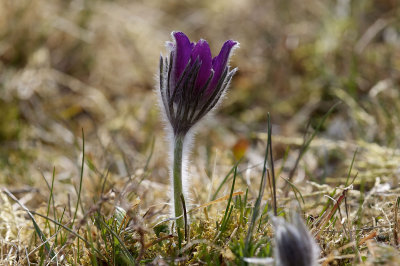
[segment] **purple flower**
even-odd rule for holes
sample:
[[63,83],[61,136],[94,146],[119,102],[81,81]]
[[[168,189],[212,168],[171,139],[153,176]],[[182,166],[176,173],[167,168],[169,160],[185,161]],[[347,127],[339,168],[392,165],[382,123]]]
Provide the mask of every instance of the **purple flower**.
[[185,34],[181,32],[173,32],[172,35],[174,42],[168,42],[167,44],[171,51],[169,58],[160,57],[160,89],[162,101],[168,119],[171,125],[175,135],[185,135],[189,129],[216,106],[231,80],[237,69],[230,70],[228,63],[232,49],[239,43],[231,40],[226,41],[223,45],[219,55],[213,58],[208,43],[204,40],[199,40],[196,44],[191,42]]

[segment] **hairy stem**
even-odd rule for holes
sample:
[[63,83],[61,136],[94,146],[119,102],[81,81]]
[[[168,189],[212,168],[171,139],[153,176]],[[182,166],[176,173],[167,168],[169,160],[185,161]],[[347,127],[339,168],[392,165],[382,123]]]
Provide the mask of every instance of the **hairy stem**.
[[182,178],[182,164],[183,146],[184,136],[175,136],[174,141],[174,146],[173,169],[173,187],[174,201],[175,217],[181,217],[175,221],[178,229],[182,229],[184,225],[183,216],[183,207],[181,201],[181,195],[183,195]]

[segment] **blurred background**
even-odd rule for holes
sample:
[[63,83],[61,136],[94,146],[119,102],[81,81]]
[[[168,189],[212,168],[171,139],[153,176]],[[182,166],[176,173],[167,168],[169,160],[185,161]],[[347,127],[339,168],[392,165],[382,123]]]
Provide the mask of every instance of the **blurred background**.
[[[45,185],[43,178],[50,180],[55,166],[57,198],[62,201],[67,194],[74,195],[81,165],[82,151],[82,129],[85,135],[85,152],[87,163],[84,185],[87,193],[98,191],[101,184],[96,177],[110,173],[109,188],[120,189],[117,184],[127,177],[146,175],[139,183],[145,192],[151,188],[163,192],[168,185],[167,148],[154,90],[157,77],[159,56],[166,53],[165,42],[171,40],[170,33],[175,30],[183,31],[194,41],[203,38],[209,41],[213,55],[217,55],[224,41],[230,39],[240,41],[240,47],[232,57],[231,66],[240,68],[217,114],[203,123],[196,138],[193,156],[192,174],[209,178],[217,164],[216,175],[222,177],[234,163],[233,157],[244,153],[250,165],[262,162],[268,111],[272,116],[275,159],[279,162],[291,147],[296,150],[303,134],[316,128],[331,106],[340,102],[324,123],[318,137],[347,143],[332,150],[321,144],[304,162],[306,175],[319,182],[335,177],[339,178],[346,171],[355,149],[352,144],[373,143],[396,150],[400,146],[400,110],[399,92],[400,70],[400,4],[397,0],[331,1],[305,0],[248,1],[238,0],[170,1],[154,0],[138,1],[116,0],[0,0],[0,185],[12,188],[16,194],[36,190],[36,195],[24,200],[32,206],[41,205],[48,192],[39,188]],[[153,194],[137,192],[142,201]],[[288,160],[289,165],[297,157],[295,152]],[[208,198],[199,196],[202,203]],[[396,169],[396,164],[391,164],[390,169]]]

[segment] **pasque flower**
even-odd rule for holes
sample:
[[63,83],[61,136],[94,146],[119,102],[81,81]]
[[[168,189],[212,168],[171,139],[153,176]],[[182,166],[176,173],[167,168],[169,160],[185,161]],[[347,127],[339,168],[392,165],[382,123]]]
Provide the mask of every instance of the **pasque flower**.
[[189,136],[193,126],[215,107],[219,102],[237,69],[231,70],[228,63],[230,55],[234,47],[238,45],[236,41],[229,40],[224,43],[219,54],[213,58],[208,43],[204,40],[200,40],[196,43],[191,42],[187,36],[181,32],[172,32],[173,42],[167,42],[167,46],[170,51],[169,57],[160,57],[159,89],[160,103],[163,112],[168,125],[169,133],[172,147],[171,151],[173,160],[171,170],[172,179],[174,215],[178,218],[176,223],[178,228],[183,228],[183,221],[182,217],[183,212],[181,198],[187,198],[187,184],[186,165],[187,152],[190,140]]
[[275,256],[275,265],[280,266],[314,266],[318,265],[317,261],[320,251],[318,246],[307,229],[299,215],[295,214],[292,218],[292,222],[290,223],[286,222],[282,217],[273,217],[272,219],[275,229],[275,246],[274,250]]
[[199,40],[196,44],[191,42],[185,34],[181,32],[173,32],[172,35],[175,41],[167,43],[167,47],[171,50],[169,58],[160,58],[160,89],[163,106],[168,119],[175,135],[185,135],[191,128],[196,123],[216,106],[224,92],[228,86],[232,77],[237,69],[230,70],[228,63],[232,49],[239,43],[231,40],[225,42],[218,56],[212,58],[210,49],[206,40]]

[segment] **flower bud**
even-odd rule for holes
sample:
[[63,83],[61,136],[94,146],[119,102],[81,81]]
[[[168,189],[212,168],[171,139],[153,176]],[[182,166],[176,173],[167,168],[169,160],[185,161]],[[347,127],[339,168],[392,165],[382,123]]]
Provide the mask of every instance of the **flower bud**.
[[212,58],[210,49],[208,43],[204,40],[199,40],[196,44],[191,42],[185,34],[181,32],[173,32],[172,35],[174,42],[168,42],[167,46],[170,50],[170,57],[160,57],[160,92],[163,108],[167,118],[173,130],[174,135],[185,135],[190,129],[194,125],[215,107],[228,86],[237,69],[230,70],[228,63],[231,52],[238,43],[231,40],[225,42],[218,56]]
[[282,217],[271,217],[275,228],[275,248],[274,250],[276,266],[311,266],[318,265],[317,261],[320,251],[318,245],[317,245],[301,219],[298,215],[294,215],[291,223],[286,222]]

